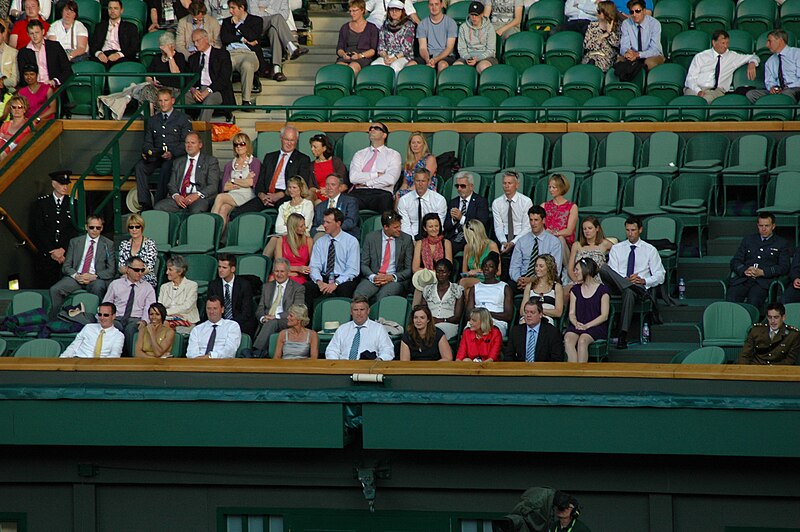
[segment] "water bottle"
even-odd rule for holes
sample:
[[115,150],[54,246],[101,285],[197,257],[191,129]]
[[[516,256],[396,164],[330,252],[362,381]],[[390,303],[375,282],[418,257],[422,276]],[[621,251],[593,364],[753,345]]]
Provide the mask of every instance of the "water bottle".
[[679,299],[683,301],[686,297],[685,293],[686,289],[686,285],[685,280],[682,276],[678,280],[678,289]]
[[641,343],[644,344],[648,344],[650,339],[650,333],[649,324],[645,321],[642,326]]

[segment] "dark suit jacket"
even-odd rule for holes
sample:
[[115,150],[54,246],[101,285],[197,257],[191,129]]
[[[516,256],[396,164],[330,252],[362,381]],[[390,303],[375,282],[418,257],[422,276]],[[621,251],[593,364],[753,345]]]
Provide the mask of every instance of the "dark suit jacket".
[[[59,85],[63,84],[69,79],[72,74],[72,67],[63,48],[57,41],[45,40],[44,43],[49,79],[56,80]],[[25,65],[31,64],[36,65],[37,61],[34,51],[28,48],[23,48],[18,51],[17,59],[20,75]]]
[[[112,241],[105,237],[99,236],[94,254],[95,258],[95,272],[98,278],[106,281],[110,281],[116,277],[116,261],[114,245]],[[77,273],[82,266],[82,261],[83,251],[86,244],[86,234],[72,239],[69,244],[64,262],[62,265],[62,273],[66,276],[71,276]]]
[[[211,83],[210,87],[212,91],[221,93],[223,100],[223,104],[230,105],[235,105],[235,100],[231,83],[232,69],[232,65],[230,55],[228,51],[224,49],[218,49],[212,47],[210,55],[209,74],[211,79]],[[195,52],[189,58],[189,71],[193,73],[198,73],[201,71],[200,66],[200,58],[202,54]],[[200,88],[200,78],[195,83],[195,88]]]
[[747,282],[750,278],[743,275],[745,270],[755,263],[759,263],[759,268],[764,271],[764,276],[754,279],[756,283],[767,290],[773,279],[788,274],[790,265],[790,248],[787,240],[774,233],[766,242],[762,242],[760,235],[756,234],[745,236],[730,263],[731,269],[735,276],[729,280],[729,284],[733,286]]
[[[361,273],[363,277],[368,278],[368,276],[378,273],[383,260],[383,252],[382,239],[383,229],[371,232],[366,235],[362,244],[361,259]],[[411,237],[403,232],[396,240],[396,270],[397,282],[402,283],[407,283],[411,279],[412,273],[411,266],[414,248],[414,243]]]
[[[291,306],[305,303],[305,286],[290,280],[288,280],[286,289],[283,294],[282,304],[284,312],[281,319],[285,319],[288,310]],[[275,281],[270,281],[264,285],[256,313],[257,320],[267,314],[272,304],[272,300],[274,296],[277,284]]]
[[[342,225],[342,230],[350,234],[360,240],[359,217],[359,210],[357,201],[353,198],[345,194],[340,194],[337,199],[337,208],[343,212],[345,219]],[[311,232],[312,236],[319,232],[315,229],[322,225],[324,216],[324,212],[327,208],[328,203],[325,201],[315,206],[313,227]]]
[[[232,17],[228,17],[223,20],[220,27],[220,39],[223,47],[233,43],[240,43],[242,37],[248,41],[259,41],[263,33],[263,20],[260,16],[254,15],[248,13],[246,17],[239,26],[238,28],[232,23]],[[261,56],[261,46],[257,45],[253,46],[247,45],[250,50],[254,51],[257,55]]]
[[[138,30],[134,24],[125,20],[121,20],[119,28],[118,37],[121,50],[119,50],[124,55],[126,60],[135,61],[140,48],[140,40]],[[95,26],[93,33],[90,38],[90,56],[95,57],[96,52],[105,51],[104,46],[109,24],[109,20],[103,20]]]
[[[467,207],[466,220],[477,219],[481,221],[489,234],[489,229],[490,211],[487,199],[473,192],[471,200]],[[444,229],[446,238],[452,239],[456,232],[456,225],[449,213],[452,208],[460,209],[461,198],[458,196],[448,201],[447,215],[445,216]]]
[[794,280],[800,278],[800,246],[795,251],[794,255],[791,262],[789,273],[789,279],[790,283]]
[[[545,362],[549,361],[560,362],[564,361],[564,355],[563,338],[556,328],[544,319],[541,323],[534,354],[536,362]],[[514,362],[526,362],[526,353],[527,324],[513,326],[508,335],[508,341],[503,349],[503,361]]]
[[[218,161],[215,157],[201,153],[198,159],[197,167],[195,170],[195,181],[198,189],[209,201],[213,203],[213,198],[219,192],[220,176],[220,169]],[[180,192],[188,157],[185,155],[174,160],[172,171],[168,185],[168,195],[171,196]]]
[[[311,162],[309,157],[296,149],[289,156],[288,161],[285,162],[285,169],[284,174],[287,180],[290,177],[297,175],[303,178],[307,185],[310,183],[311,170]],[[280,159],[280,151],[275,151],[266,154],[263,161],[261,168],[260,176],[257,182],[254,190],[257,195],[262,192],[267,193],[274,173]]]
[[[232,301],[234,319],[240,326],[241,331],[253,337],[257,323],[254,313],[253,304],[253,292],[250,283],[245,279],[239,276],[235,276],[233,283],[233,291],[231,295]],[[209,296],[216,295],[224,300],[224,294],[222,280],[218,277],[209,283],[207,294]]]
[[157,113],[148,119],[145,129],[145,136],[142,148],[143,152],[149,149],[159,150],[163,144],[166,144],[174,159],[186,155],[184,142],[187,134],[192,130],[191,122],[188,116],[181,111],[174,108],[162,129],[161,123],[161,112]]

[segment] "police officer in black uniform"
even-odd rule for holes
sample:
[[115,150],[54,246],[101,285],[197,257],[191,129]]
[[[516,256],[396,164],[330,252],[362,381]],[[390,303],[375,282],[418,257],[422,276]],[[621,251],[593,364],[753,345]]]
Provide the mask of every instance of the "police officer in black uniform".
[[37,276],[37,284],[43,288],[49,288],[62,277],[61,268],[70,239],[79,235],[74,225],[71,216],[71,199],[68,194],[71,170],[59,170],[49,174],[51,178],[52,193],[37,198],[32,209],[32,227],[30,236],[38,249],[38,254],[35,265]]
[[734,275],[730,278],[726,300],[732,302],[747,302],[760,308],[766,299],[769,287],[773,280],[787,274],[790,264],[790,251],[788,241],[774,233],[775,227],[775,218],[772,213],[762,212],[758,216],[758,234],[749,235],[744,238],[730,263],[731,269]]
[[142,210],[152,209],[153,202],[151,198],[148,185],[149,177],[155,170],[160,168],[160,178],[155,197],[155,203],[165,198],[167,193],[167,184],[170,177],[173,160],[186,154],[184,144],[186,136],[191,130],[191,122],[187,114],[174,109],[175,100],[170,88],[163,88],[158,91],[158,105],[159,111],[148,119],[145,129],[145,135],[142,151],[142,159],[135,165],[135,171],[137,186],[137,198]]

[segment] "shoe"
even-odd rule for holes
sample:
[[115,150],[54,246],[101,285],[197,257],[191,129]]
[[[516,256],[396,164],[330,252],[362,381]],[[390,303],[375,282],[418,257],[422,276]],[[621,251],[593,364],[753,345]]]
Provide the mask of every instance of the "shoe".
[[262,92],[262,86],[260,80],[258,76],[254,76],[253,86],[251,90],[251,93],[256,94],[258,94]]
[[236,122],[235,116],[234,116],[232,112],[227,112],[225,116],[225,119],[227,123],[235,124]]
[[287,78],[282,72],[278,71],[280,72],[275,72],[272,77],[272,79],[278,82],[288,81],[287,80]]
[[621,332],[620,331],[617,343],[617,349],[623,350],[628,348],[627,339],[627,333]]
[[290,60],[295,60],[309,52],[309,49],[305,47],[299,47],[290,55]]
[[257,111],[253,108],[256,106],[256,103],[249,101],[243,100],[241,105],[242,109],[240,109],[244,112],[253,112]]

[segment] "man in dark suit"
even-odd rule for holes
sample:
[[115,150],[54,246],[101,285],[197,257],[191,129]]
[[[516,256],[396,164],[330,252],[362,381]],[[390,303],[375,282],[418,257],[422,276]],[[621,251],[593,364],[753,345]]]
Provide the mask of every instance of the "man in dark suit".
[[503,360],[511,362],[561,362],[565,360],[564,355],[563,338],[557,329],[546,320],[542,319],[543,311],[541,302],[537,299],[531,299],[525,304],[524,311],[525,324],[512,327],[508,335],[508,341],[503,350]]
[[112,241],[102,236],[104,221],[99,215],[89,215],[86,225],[87,235],[73,238],[70,242],[62,268],[63,277],[49,289],[52,304],[51,313],[55,316],[68,296],[77,290],[82,289],[96,295],[102,300],[108,284],[116,276],[116,261],[114,245]]
[[113,65],[127,61],[135,61],[140,48],[140,40],[137,27],[132,23],[121,19],[123,8],[121,0],[109,0],[107,8],[108,14],[108,20],[102,21],[95,26],[90,42],[90,54],[93,60],[103,63],[109,70]]
[[258,212],[266,208],[276,208],[289,198],[285,195],[286,180],[293,176],[299,176],[308,184],[310,183],[311,169],[311,162],[309,157],[296,149],[299,134],[296,128],[286,125],[280,131],[281,150],[267,153],[264,158],[259,178],[254,189],[256,197],[233,211],[231,218],[247,212]]
[[357,201],[351,197],[340,192],[340,187],[343,183],[343,178],[335,174],[331,174],[326,178],[325,187],[325,193],[328,199],[318,204],[314,210],[314,219],[311,231],[312,236],[318,238],[325,234],[323,224],[324,212],[329,208],[338,208],[344,215],[344,221],[341,229],[360,240],[359,217],[359,211]]
[[220,37],[222,44],[231,55],[232,69],[240,73],[242,88],[242,104],[247,112],[247,107],[254,106],[255,102],[251,98],[252,92],[260,92],[261,88],[258,73],[263,67],[264,60],[259,40],[261,36],[263,23],[262,18],[247,13],[247,0],[228,0],[228,5],[231,16],[224,19],[221,24]]
[[758,233],[750,235],[744,237],[730,264],[733,275],[730,279],[726,299],[731,302],[747,302],[760,308],[767,296],[768,290],[772,281],[787,274],[790,266],[790,251],[788,241],[774,233],[776,227],[774,214],[762,211],[758,216]]
[[255,333],[256,323],[253,306],[253,293],[251,285],[246,279],[236,276],[236,255],[222,253],[218,257],[218,278],[209,283],[208,290],[208,296],[216,295],[223,300],[223,318],[235,320],[239,325],[242,333],[246,333],[252,337]]
[[355,291],[355,295],[362,295],[370,299],[378,299],[391,295],[399,295],[404,294],[412,275],[411,265],[414,247],[414,243],[411,236],[401,231],[402,216],[395,212],[386,212],[381,216],[382,230],[371,232],[365,236],[361,251],[361,274],[364,278],[360,282]]
[[185,113],[174,109],[175,100],[170,88],[163,88],[158,91],[157,101],[160,112],[150,117],[147,122],[142,150],[142,160],[138,161],[135,168],[138,201],[144,211],[153,207],[148,184],[149,177],[156,169],[161,168],[160,178],[155,196],[155,203],[165,198],[167,190],[167,184],[172,173],[173,160],[186,155],[185,144],[186,135],[191,131],[191,123],[189,118]]
[[42,24],[37,20],[33,20],[28,23],[27,31],[31,41],[26,47],[19,50],[17,56],[17,60],[19,72],[23,72],[26,65],[38,65],[37,55],[44,46],[47,71],[39,67],[39,81],[50,86],[55,90],[59,86],[67,81],[72,74],[72,67],[63,48],[57,41],[45,40],[45,32]]
[[42,286],[48,288],[57,282],[61,276],[61,269],[66,257],[66,251],[71,239],[79,235],[73,224],[70,211],[71,199],[68,194],[71,170],[61,170],[50,173],[52,189],[51,193],[40,197],[35,201],[32,211],[30,236],[39,251],[35,264],[37,279]]
[[[201,74],[196,83],[185,96],[185,104],[212,105],[236,105],[231,82],[232,68],[231,57],[227,50],[210,47],[208,31],[201,29],[192,31],[192,40],[198,50],[189,57],[189,72]],[[208,122],[214,113],[213,109],[205,108],[199,114],[198,120]],[[226,120],[231,121],[232,115],[231,111],[226,111]]]
[[290,264],[286,258],[277,258],[274,263],[272,272],[275,280],[265,283],[256,313],[260,327],[253,343],[253,355],[258,358],[267,356],[270,336],[288,327],[287,319],[288,311],[292,306],[304,304],[305,292],[305,286],[289,279]]
[[800,302],[800,246],[795,251],[794,255],[791,261],[789,272],[789,282],[783,293],[783,303],[786,304]]
[[177,159],[173,165],[171,175],[167,189],[169,197],[163,199],[155,205],[155,209],[170,212],[179,212],[184,209],[190,214],[209,211],[218,192],[220,179],[220,170],[218,161],[215,157],[201,153],[203,144],[198,133],[190,131],[186,136],[184,144],[186,155]]
[[454,177],[454,185],[459,196],[448,201],[448,212],[444,224],[445,238],[451,240],[454,255],[463,250],[466,244],[464,236],[464,228],[467,221],[474,219],[481,221],[488,235],[490,232],[489,226],[490,212],[487,199],[475,193],[474,178],[470,172],[459,172]]

